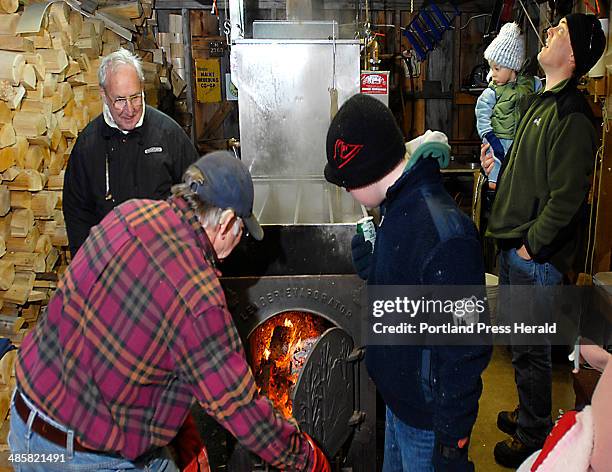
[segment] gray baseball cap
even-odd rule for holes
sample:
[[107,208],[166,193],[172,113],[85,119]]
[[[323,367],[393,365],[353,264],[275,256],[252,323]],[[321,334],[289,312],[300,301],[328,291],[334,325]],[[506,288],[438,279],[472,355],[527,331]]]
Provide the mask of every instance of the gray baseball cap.
[[201,200],[222,209],[232,209],[243,221],[249,233],[257,240],[261,240],[263,236],[263,229],[253,214],[254,190],[252,178],[246,166],[229,151],[216,151],[205,155],[192,164],[202,171],[205,181],[201,183],[192,182],[192,188]]

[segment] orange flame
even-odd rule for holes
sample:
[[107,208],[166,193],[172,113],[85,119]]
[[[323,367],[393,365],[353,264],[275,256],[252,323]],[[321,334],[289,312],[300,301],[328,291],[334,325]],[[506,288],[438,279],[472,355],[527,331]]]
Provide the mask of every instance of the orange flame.
[[256,381],[261,394],[266,395],[277,409],[287,418],[292,417],[292,393],[302,367],[316,339],[320,337],[323,332],[330,327],[331,323],[318,316],[304,312],[285,312],[270,318],[256,329],[250,337],[251,362]]

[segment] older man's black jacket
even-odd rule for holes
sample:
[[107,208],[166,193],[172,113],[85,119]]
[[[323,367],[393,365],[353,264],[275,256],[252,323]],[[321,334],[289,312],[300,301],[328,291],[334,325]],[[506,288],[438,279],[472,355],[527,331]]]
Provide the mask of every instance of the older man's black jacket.
[[[197,159],[197,151],[182,128],[168,116],[147,105],[143,125],[127,134],[107,125],[102,114],[88,124],[78,138],[72,151],[65,173],[63,195],[63,209],[71,252],[74,256],[87,237],[90,228],[98,224],[112,208],[132,198],[165,199],[169,194],[172,185],[181,182],[182,176],[187,167]],[[106,176],[108,162],[108,185]]]

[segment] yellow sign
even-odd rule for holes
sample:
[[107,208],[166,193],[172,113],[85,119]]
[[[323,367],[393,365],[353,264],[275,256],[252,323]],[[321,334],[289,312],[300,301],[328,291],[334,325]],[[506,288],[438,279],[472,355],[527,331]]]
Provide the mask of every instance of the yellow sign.
[[221,95],[220,64],[219,59],[195,59],[195,70],[197,97],[198,102],[206,103],[221,102]]

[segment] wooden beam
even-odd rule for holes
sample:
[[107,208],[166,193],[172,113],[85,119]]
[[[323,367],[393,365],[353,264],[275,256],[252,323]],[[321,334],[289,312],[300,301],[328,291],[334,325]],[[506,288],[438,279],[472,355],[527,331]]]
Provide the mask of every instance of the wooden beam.
[[195,143],[196,135],[194,119],[195,101],[194,87],[193,70],[193,61],[191,45],[191,29],[190,12],[187,8],[182,8],[182,26],[185,66],[186,78],[188,78],[186,93],[186,98],[188,111],[191,115],[190,136],[192,143]]
[[597,211],[596,218],[597,224],[594,237],[594,251],[592,275],[601,272],[606,272],[612,270],[612,149],[607,143],[612,141],[612,132],[608,132],[604,131],[606,143],[605,151],[602,157],[602,163],[598,177],[601,181],[599,185],[599,193],[597,196]]

